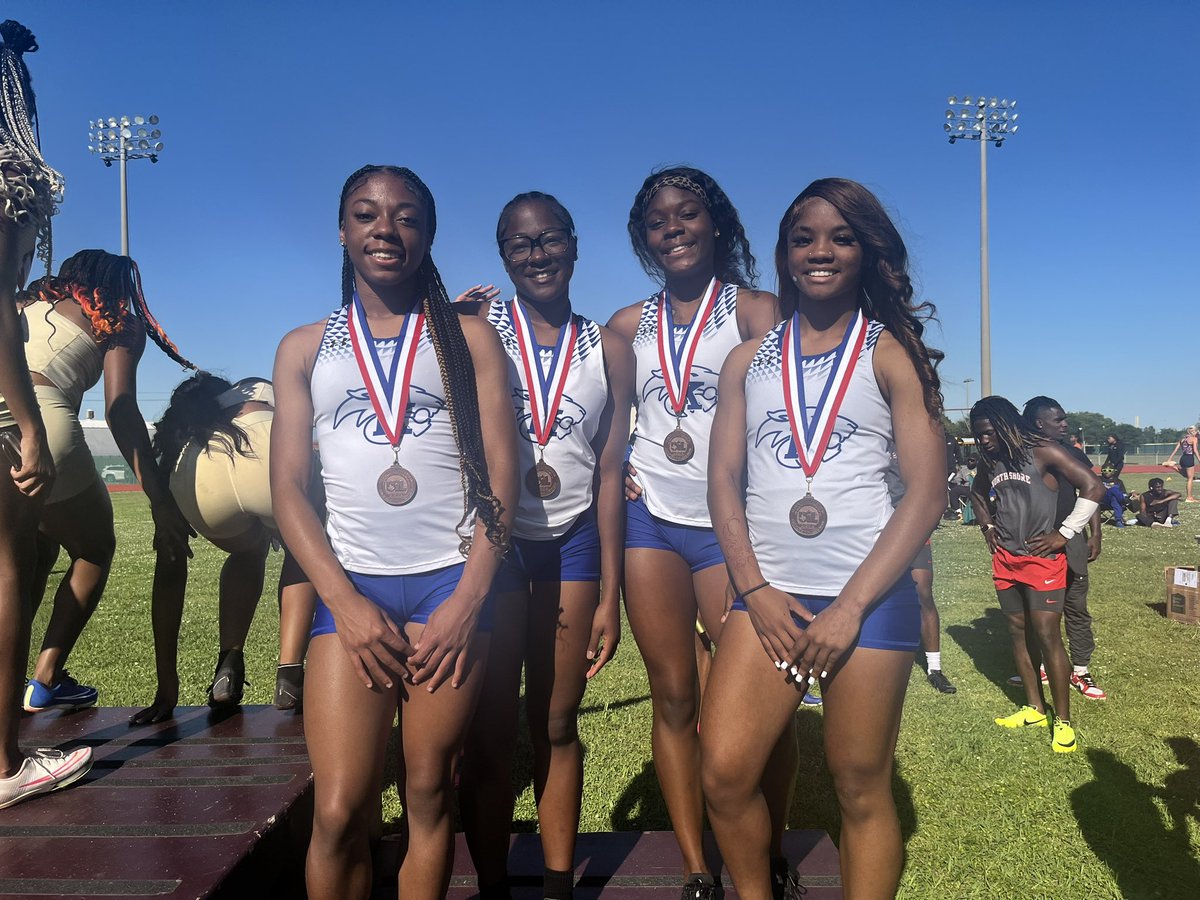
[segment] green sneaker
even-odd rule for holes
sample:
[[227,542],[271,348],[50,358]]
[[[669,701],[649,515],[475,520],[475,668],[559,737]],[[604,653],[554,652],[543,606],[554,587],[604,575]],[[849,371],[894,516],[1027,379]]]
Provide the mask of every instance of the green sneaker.
[[1048,723],[1046,714],[1028,705],[1023,705],[1016,712],[1004,717],[998,717],[994,719],[996,724],[1006,728],[1039,727],[1047,727]]
[[1076,734],[1070,722],[1055,716],[1053,726],[1053,750],[1057,753],[1070,753],[1075,751],[1077,746]]

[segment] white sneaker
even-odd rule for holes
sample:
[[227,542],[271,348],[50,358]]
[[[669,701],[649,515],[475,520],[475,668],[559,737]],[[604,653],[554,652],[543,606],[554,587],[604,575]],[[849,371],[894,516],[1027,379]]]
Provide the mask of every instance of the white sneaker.
[[35,749],[26,757],[16,775],[6,778],[0,778],[0,809],[6,808],[26,799],[66,787],[83,777],[90,770],[92,763],[92,749],[87,747],[80,747],[68,753],[52,749]]

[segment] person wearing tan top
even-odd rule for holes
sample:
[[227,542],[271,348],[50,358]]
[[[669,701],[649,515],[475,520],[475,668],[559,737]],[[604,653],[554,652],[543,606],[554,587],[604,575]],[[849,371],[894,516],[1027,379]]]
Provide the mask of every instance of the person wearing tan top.
[[[167,409],[155,425],[153,444],[160,470],[169,478],[170,491],[193,529],[228,555],[221,569],[219,600],[219,657],[207,701],[214,709],[235,708],[241,701],[245,676],[243,649],[264,586],[266,557],[270,548],[280,542],[269,485],[270,441],[274,412],[274,394],[271,382],[251,377],[235,383],[206,372],[198,372],[177,386]],[[145,724],[169,719],[179,698],[178,641],[188,574],[187,557],[178,556],[174,565],[158,564],[152,598],[157,684],[154,703],[131,717],[132,724]],[[290,553],[286,552],[279,582],[280,622],[280,653],[275,696],[277,709],[299,709],[302,703],[303,663],[317,595]],[[324,500],[314,497],[314,506],[321,507]]]
[[144,419],[136,401],[136,370],[148,336],[170,357],[187,368],[196,368],[179,354],[146,306],[137,265],[131,258],[86,249],[65,260],[57,275],[35,280],[20,298],[27,336],[25,350],[55,465],[61,475],[41,512],[37,576],[33,598],[36,610],[60,546],[65,548],[72,561],[55,594],[54,607],[33,675],[25,689],[23,705],[28,713],[50,708],[78,708],[96,704],[97,689],[80,684],[64,670],[65,662],[103,593],[116,544],[111,502],[84,441],[78,415],[82,395],[103,374],[106,420],[119,447],[148,497],[155,526],[154,546],[166,560],[187,554],[188,526],[155,463]]

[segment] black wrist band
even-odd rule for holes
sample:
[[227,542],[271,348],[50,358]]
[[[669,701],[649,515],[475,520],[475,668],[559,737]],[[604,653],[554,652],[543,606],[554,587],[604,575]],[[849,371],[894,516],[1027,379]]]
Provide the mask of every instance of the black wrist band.
[[738,594],[739,598],[743,599],[743,600],[751,594],[763,588],[770,586],[769,581],[764,581],[764,582],[752,588]]

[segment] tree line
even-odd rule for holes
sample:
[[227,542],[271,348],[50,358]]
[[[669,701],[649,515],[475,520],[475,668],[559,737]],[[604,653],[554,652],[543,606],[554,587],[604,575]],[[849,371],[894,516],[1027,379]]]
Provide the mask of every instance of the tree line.
[[[1156,443],[1175,443],[1184,431],[1184,426],[1173,428],[1138,427],[1127,423],[1118,423],[1106,415],[1088,411],[1072,412],[1068,411],[1067,416],[1073,434],[1080,435],[1087,445],[1102,444],[1109,434],[1116,434],[1127,448]],[[943,423],[948,436],[960,438],[971,437],[971,431],[967,416],[953,421],[943,416]]]

